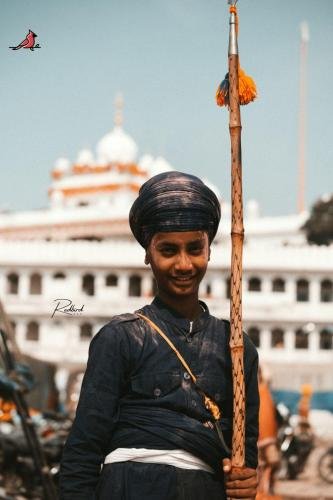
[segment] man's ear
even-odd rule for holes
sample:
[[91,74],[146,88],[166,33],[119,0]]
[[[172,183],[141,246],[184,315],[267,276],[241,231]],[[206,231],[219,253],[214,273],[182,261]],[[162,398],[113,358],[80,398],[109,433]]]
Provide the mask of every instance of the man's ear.
[[149,255],[148,250],[147,250],[145,254],[144,264],[145,263],[147,265],[151,264],[150,263]]

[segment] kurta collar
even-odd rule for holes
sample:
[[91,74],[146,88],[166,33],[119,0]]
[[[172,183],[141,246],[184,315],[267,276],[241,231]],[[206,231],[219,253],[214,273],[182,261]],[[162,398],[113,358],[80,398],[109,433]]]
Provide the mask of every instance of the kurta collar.
[[[208,320],[210,315],[208,307],[203,301],[199,301],[205,310],[192,322],[189,319],[185,318],[176,311],[162,301],[159,297],[155,297],[151,304],[151,306],[156,314],[164,320],[169,323],[188,333],[191,329],[191,333],[194,333],[198,331],[203,329]],[[191,328],[190,323],[193,323]]]

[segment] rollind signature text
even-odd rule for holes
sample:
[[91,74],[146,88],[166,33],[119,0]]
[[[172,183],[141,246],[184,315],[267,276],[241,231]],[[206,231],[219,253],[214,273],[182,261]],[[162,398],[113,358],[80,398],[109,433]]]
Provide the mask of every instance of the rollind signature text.
[[82,313],[83,311],[84,305],[83,305],[79,308],[75,307],[75,306],[70,299],[55,299],[54,302],[57,302],[56,306],[51,317],[52,319],[57,311],[58,312],[67,315],[78,315]]

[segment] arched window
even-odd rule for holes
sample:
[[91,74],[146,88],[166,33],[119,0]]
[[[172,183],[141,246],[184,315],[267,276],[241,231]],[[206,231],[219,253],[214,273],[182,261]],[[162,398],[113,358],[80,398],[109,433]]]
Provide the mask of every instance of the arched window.
[[85,294],[89,296],[93,296],[95,292],[95,279],[93,275],[91,274],[85,274],[82,278],[82,289]]
[[26,336],[26,340],[31,341],[37,342],[39,339],[39,325],[38,323],[34,321],[30,321],[27,326]]
[[275,278],[272,283],[272,291],[275,292],[284,292],[285,290],[285,281],[281,278]]
[[258,292],[261,291],[261,280],[257,277],[251,277],[248,282],[248,290],[250,291],[254,291]]
[[38,273],[34,273],[30,276],[30,280],[29,291],[31,295],[40,295],[42,292],[42,278],[40,274]]
[[92,326],[90,323],[85,323],[80,325],[80,340],[84,340],[83,341],[91,339],[93,335]]
[[284,332],[282,329],[276,328],[272,330],[271,335],[271,346],[274,348],[283,348],[284,346]]
[[303,279],[299,279],[296,283],[296,300],[299,302],[305,302],[309,301],[309,283],[307,280]]
[[7,293],[10,294],[18,294],[19,280],[19,276],[15,273],[11,273],[7,275]]
[[129,296],[136,297],[142,296],[141,295],[141,277],[136,275],[132,275],[129,279]]
[[114,274],[110,274],[106,276],[105,282],[106,286],[112,287],[116,287],[118,284],[118,277]]
[[298,349],[308,349],[308,333],[303,330],[304,329],[297,329],[295,333],[295,348]]
[[12,329],[15,334],[16,331],[16,322],[14,321],[10,321],[10,324]]
[[247,331],[248,335],[256,347],[259,347],[260,345],[260,330],[256,327],[250,327]]
[[53,278],[56,279],[61,280],[66,278],[65,274],[62,272],[57,272],[53,274]]
[[321,302],[332,302],[333,300],[333,282],[327,279],[322,281],[321,280],[320,297]]
[[229,299],[230,299],[231,295],[231,279],[230,277],[226,279],[226,298]]
[[325,350],[329,350],[333,349],[333,329],[330,329],[332,330],[326,328],[320,331],[320,349]]

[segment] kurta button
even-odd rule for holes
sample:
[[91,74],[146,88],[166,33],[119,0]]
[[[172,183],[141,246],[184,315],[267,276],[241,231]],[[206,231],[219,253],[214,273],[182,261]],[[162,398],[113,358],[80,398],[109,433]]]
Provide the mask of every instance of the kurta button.
[[161,394],[161,389],[157,388],[155,388],[154,391],[154,396],[159,397]]
[[189,380],[191,378],[189,373],[187,372],[185,372],[184,375],[183,374],[185,380]]
[[196,407],[197,406],[197,402],[193,399],[192,399],[191,403],[193,407]]

